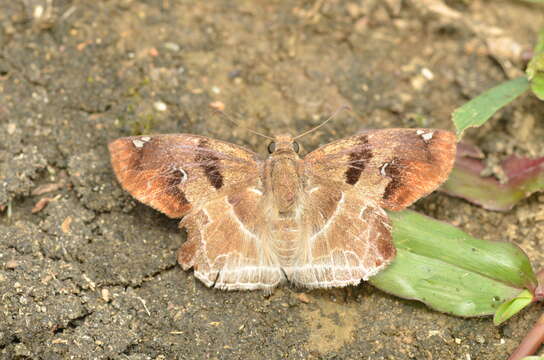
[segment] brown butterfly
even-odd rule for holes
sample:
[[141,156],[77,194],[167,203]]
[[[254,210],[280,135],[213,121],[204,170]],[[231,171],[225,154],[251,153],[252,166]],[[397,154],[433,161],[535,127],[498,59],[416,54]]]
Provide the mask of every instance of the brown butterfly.
[[445,180],[453,165],[456,145],[455,135],[448,131],[429,129],[385,129],[368,131],[324,145],[303,158],[298,157],[299,146],[293,137],[286,135],[277,136],[269,146],[270,155],[265,161],[246,148],[206,137],[187,134],[155,135],[120,138],[109,144],[113,168],[121,185],[138,200],[174,218],[183,218],[179,226],[188,230],[188,238],[178,251],[178,261],[185,270],[194,268],[195,276],[207,285],[222,289],[271,289],[286,281],[309,288],[325,288],[355,285],[382,270],[395,256],[388,218],[384,209],[401,210],[438,187]]

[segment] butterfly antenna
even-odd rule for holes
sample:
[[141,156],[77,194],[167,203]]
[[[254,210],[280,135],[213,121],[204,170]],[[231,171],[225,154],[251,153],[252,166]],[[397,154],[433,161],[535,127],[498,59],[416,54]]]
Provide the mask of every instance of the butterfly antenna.
[[298,139],[318,129],[323,126],[338,115],[341,111],[346,110],[351,110],[351,108],[347,105],[342,105],[328,118],[320,124],[309,130],[301,134],[294,137],[294,140]]
[[231,118],[229,115],[222,111],[218,109],[213,109],[214,111],[215,112],[221,115],[227,120],[234,124],[235,125],[248,131],[256,135],[272,140],[274,140],[274,138],[261,133],[241,125]]

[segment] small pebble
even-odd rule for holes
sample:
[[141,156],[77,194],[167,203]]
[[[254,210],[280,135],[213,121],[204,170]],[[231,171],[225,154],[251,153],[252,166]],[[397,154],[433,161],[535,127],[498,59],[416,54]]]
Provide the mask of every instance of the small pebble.
[[33,13],[33,17],[36,19],[40,19],[43,15],[45,11],[43,6],[39,5],[35,7]]
[[178,44],[171,42],[166,42],[164,45],[165,48],[169,50],[174,52],[178,52],[180,50],[180,46]]
[[104,288],[104,289],[101,290],[101,294],[102,298],[105,302],[109,302],[111,299],[110,293],[109,290]]
[[424,87],[426,80],[422,75],[416,75],[410,79],[410,82],[413,88],[417,91],[421,90]]
[[153,104],[153,105],[156,110],[159,111],[163,112],[167,110],[167,106],[164,102],[160,101],[158,101]]
[[10,260],[5,264],[5,268],[8,269],[14,269],[18,267],[19,266],[19,262],[15,260]]
[[430,70],[427,68],[422,68],[421,70],[421,74],[428,80],[432,80],[434,79],[434,75],[431,70]]
[[214,101],[209,104],[209,106],[215,109],[220,111],[224,111],[225,107],[225,104],[223,102],[219,101]]
[[70,233],[70,226],[73,220],[71,216],[66,217],[61,225],[61,230],[66,234]]
[[16,129],[16,124],[14,123],[9,123],[7,127],[7,131],[9,135],[11,135],[15,133]]
[[300,293],[296,295],[297,299],[303,303],[305,303],[306,304],[311,303],[311,299],[309,298],[307,294],[303,293]]

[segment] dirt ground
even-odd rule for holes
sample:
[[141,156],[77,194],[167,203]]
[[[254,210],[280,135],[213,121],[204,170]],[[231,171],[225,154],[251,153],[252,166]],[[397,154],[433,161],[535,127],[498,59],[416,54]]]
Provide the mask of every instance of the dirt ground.
[[[490,318],[464,319],[437,313],[416,302],[395,298],[367,285],[330,291],[310,291],[284,286],[269,296],[259,292],[225,292],[209,289],[176,265],[176,251],[185,238],[174,221],[137,202],[121,190],[112,173],[106,146],[109,140],[143,131],[157,133],[186,132],[210,136],[248,146],[265,155],[263,140],[211,113],[209,104],[220,102],[242,125],[270,134],[286,131],[297,134],[315,125],[342,104],[349,104],[354,112],[344,112],[332,124],[302,139],[305,150],[365,128],[426,126],[451,129],[450,114],[457,107],[489,87],[522,73],[539,28],[544,24],[544,8],[523,1],[439,0],[192,1],[160,0],[77,1],[61,0],[0,0],[0,204],[3,208],[0,214],[0,359],[444,359],[505,359],[539,315],[543,307],[537,303],[501,327],[495,327]],[[517,242],[529,255],[537,269],[544,262],[544,195],[535,194],[507,213],[490,212],[442,194],[434,194],[415,205],[414,209],[458,226],[476,237]],[[512,154],[544,156],[544,105],[527,94],[504,110],[483,128],[470,131],[468,137],[494,159]]]

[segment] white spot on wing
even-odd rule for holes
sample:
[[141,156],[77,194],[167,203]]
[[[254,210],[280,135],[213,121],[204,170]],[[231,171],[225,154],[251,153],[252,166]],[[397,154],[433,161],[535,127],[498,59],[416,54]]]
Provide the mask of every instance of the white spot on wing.
[[184,169],[180,168],[176,169],[179,171],[180,171],[181,175],[181,180],[180,178],[181,183],[182,183],[186,182],[188,178],[188,174],[187,173]]
[[146,143],[152,139],[148,136],[144,136],[138,139],[134,139],[132,140],[133,144],[136,148],[142,148],[145,144]]
[[133,141],[132,139],[133,145],[137,148],[142,148],[144,146],[145,142],[138,139],[134,139]]
[[362,207],[359,214],[359,218],[361,219],[365,219],[365,211],[367,210],[367,206],[363,206],[365,207]]
[[310,194],[318,190],[319,190],[319,188],[321,187],[317,186],[312,188],[307,192]]
[[432,139],[434,131],[426,132],[424,130],[418,129],[417,131],[416,129],[416,134],[420,136],[423,140],[424,141],[426,142]]
[[430,133],[427,133],[420,136],[422,137],[424,141],[428,141],[432,139],[433,135],[433,132],[428,132]]
[[256,188],[250,188],[249,190],[258,195],[261,196],[263,195],[263,192],[260,190]]
[[386,169],[389,165],[389,163],[384,163],[380,168],[380,174],[385,177],[386,175],[387,177],[386,170]]

